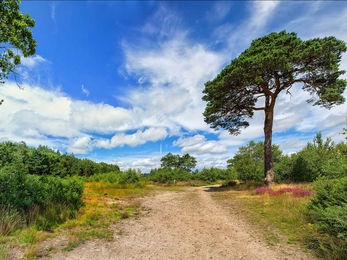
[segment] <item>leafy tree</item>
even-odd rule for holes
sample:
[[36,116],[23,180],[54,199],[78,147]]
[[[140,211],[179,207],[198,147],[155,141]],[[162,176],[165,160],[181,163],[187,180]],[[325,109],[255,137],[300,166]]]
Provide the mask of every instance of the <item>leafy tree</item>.
[[182,155],[184,156],[176,155],[171,154],[173,153],[168,153],[168,154],[161,158],[161,167],[168,167],[176,169],[181,169],[186,171],[190,173],[191,169],[195,167],[197,163],[196,158],[188,154]]
[[305,147],[294,156],[293,171],[293,181],[303,181],[310,182],[314,181],[318,178],[332,179],[336,178],[340,178],[346,176],[347,168],[347,158],[345,154],[347,149],[346,144],[342,143],[336,145],[328,137],[324,142],[321,132],[317,133],[312,142],[307,143]]
[[15,73],[15,68],[21,63],[21,56],[27,57],[35,54],[35,48],[37,44],[33,38],[31,28],[35,26],[35,21],[27,14],[22,14],[19,9],[20,0],[2,0],[0,3],[0,70],[0,82],[3,83],[10,73]]
[[[347,82],[338,77],[346,72],[338,69],[342,54],[347,50],[345,42],[339,40],[332,36],[323,38],[316,38],[304,41],[299,38],[296,33],[289,33],[282,31],[278,33],[273,33],[252,41],[251,46],[243,52],[221,71],[216,78],[205,83],[203,100],[208,102],[204,112],[205,122],[209,124],[216,129],[222,128],[226,129],[232,134],[236,135],[240,133],[241,129],[249,126],[248,118],[252,118],[255,111],[261,110],[265,112],[264,129],[265,140],[264,153],[265,161],[264,165],[265,185],[271,185],[274,180],[274,173],[272,155],[272,130],[275,104],[279,93],[289,93],[292,86],[297,83],[303,84],[302,89],[309,92],[312,96],[307,102],[327,108],[341,104],[345,101],[343,95]],[[260,100],[264,105],[260,106]]]
[[[245,181],[250,180],[262,180],[264,165],[264,142],[261,141],[257,142],[251,141],[245,146],[241,146],[237,151],[235,156],[227,161],[228,165],[228,168],[234,168],[238,174],[240,179]],[[279,162],[282,156],[282,152],[277,145],[272,145],[273,159],[275,163]]]

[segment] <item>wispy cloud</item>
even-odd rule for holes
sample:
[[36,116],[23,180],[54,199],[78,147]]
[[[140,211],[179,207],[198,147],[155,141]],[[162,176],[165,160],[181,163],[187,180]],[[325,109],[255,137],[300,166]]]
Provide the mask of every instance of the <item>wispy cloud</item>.
[[51,4],[51,17],[53,21],[55,21],[56,9],[56,4],[57,3],[53,2]]
[[38,65],[38,64],[47,62],[48,61],[39,55],[34,55],[36,56],[28,57],[22,57],[21,60],[21,65],[26,67],[30,69],[32,69]]
[[89,90],[84,87],[84,85],[82,85],[81,89],[83,93],[87,96],[89,96],[90,93]]

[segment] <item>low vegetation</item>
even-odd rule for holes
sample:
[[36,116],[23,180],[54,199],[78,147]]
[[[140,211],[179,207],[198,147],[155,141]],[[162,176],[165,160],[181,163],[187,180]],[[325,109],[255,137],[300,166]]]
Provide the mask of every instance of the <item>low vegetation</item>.
[[[323,141],[320,133],[301,150],[292,156],[283,155],[278,146],[273,146],[274,162],[277,184],[270,187],[264,187],[262,182],[264,165],[262,156],[263,142],[252,142],[239,149],[235,156],[229,160],[227,169],[212,168],[192,171],[197,161],[191,155],[177,156],[170,154],[163,157],[161,168],[154,169],[148,174],[142,174],[139,170],[131,169],[120,171],[118,166],[78,159],[66,154],[63,155],[46,147],[29,148],[23,143],[1,143],[0,183],[0,257],[5,259],[10,257],[8,244],[16,248],[26,248],[25,257],[34,257],[46,255],[59,250],[69,251],[88,240],[95,238],[107,240],[114,238],[109,226],[121,219],[140,215],[139,205],[136,198],[148,195],[155,190],[164,188],[174,190],[179,186],[198,186],[224,182],[218,192],[212,195],[222,203],[232,203],[246,206],[239,212],[260,225],[267,236],[269,244],[275,243],[283,232],[288,238],[287,243],[305,244],[307,248],[328,259],[344,259],[347,254],[347,221],[345,213],[347,209],[347,145],[343,143],[335,144],[329,139]],[[68,240],[60,249],[53,245],[42,251],[41,242],[60,234],[67,236]]]

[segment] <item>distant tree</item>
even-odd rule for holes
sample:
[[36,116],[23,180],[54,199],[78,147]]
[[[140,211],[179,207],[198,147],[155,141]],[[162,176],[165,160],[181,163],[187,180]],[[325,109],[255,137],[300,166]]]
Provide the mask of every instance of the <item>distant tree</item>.
[[312,142],[308,142],[307,145],[294,156],[293,173],[293,180],[301,182],[311,182],[317,180],[317,178],[324,178],[331,179],[343,177],[347,176],[347,158],[345,153],[347,149],[346,144],[342,143],[336,145],[329,137],[324,141],[320,132],[318,132],[314,138]]
[[0,3],[0,83],[4,83],[4,79],[7,79],[9,74],[13,72],[16,76],[15,68],[21,63],[21,56],[27,57],[35,54],[35,48],[37,44],[33,38],[31,28],[35,26],[35,21],[27,14],[21,13],[19,9],[20,0],[2,0]]
[[[252,118],[255,111],[261,110],[265,112],[264,131],[265,138],[264,155],[264,166],[265,184],[269,186],[274,182],[274,173],[272,155],[272,133],[275,104],[278,96],[281,92],[289,93],[292,86],[297,83],[303,84],[302,89],[309,92],[312,96],[307,102],[327,108],[341,104],[346,100],[342,95],[346,87],[346,81],[338,77],[346,72],[339,69],[342,53],[346,52],[346,43],[333,37],[317,38],[304,41],[297,37],[297,33],[289,33],[282,31],[278,33],[273,33],[252,41],[251,46],[243,52],[221,71],[219,75],[214,79],[205,83],[203,100],[208,102],[204,112],[205,122],[215,129],[225,128],[232,134],[236,135],[240,133],[241,129],[249,126],[248,118]],[[263,101],[263,106],[257,101]]]
[[[239,148],[234,157],[228,160],[227,159],[228,168],[232,168],[239,174],[239,179],[244,181],[251,180],[262,180],[264,165],[264,142],[260,141],[255,143],[252,139],[247,145],[239,147]],[[281,160],[282,152],[277,145],[272,145],[273,162],[277,163]]]
[[176,155],[171,154],[173,153],[168,153],[168,154],[161,158],[161,167],[168,167],[177,169],[181,169],[190,172],[196,165],[197,163],[196,158],[188,154],[182,155],[184,156]]

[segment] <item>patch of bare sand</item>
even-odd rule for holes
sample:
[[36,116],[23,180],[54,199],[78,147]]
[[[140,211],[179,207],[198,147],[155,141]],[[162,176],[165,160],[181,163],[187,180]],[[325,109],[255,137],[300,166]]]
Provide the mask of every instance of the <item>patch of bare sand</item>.
[[312,256],[294,247],[287,246],[281,247],[267,246],[262,236],[253,231],[253,227],[242,218],[227,211],[212,200],[211,194],[205,186],[196,188],[187,188],[182,191],[170,191],[160,192],[155,196],[142,199],[142,206],[150,209],[149,213],[142,217],[122,220],[113,227],[115,238],[113,242],[106,242],[98,240],[90,241],[76,248],[70,252],[59,252],[48,259],[90,260],[125,259],[226,259],[239,259],[248,260],[264,259],[268,260],[277,259],[316,259]]

